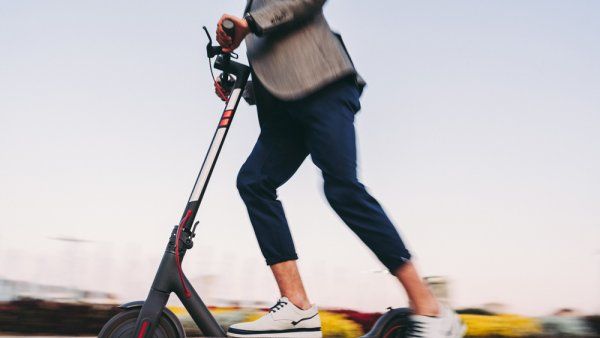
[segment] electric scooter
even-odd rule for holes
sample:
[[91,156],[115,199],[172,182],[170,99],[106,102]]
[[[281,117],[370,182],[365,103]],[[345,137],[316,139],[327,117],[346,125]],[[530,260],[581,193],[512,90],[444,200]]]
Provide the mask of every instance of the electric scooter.
[[[180,221],[172,230],[168,243],[146,300],[127,303],[120,306],[123,311],[117,314],[106,323],[99,334],[99,338],[185,338],[185,331],[175,314],[165,307],[171,293],[175,293],[205,337],[226,337],[226,333],[212,315],[183,272],[181,264],[186,252],[193,247],[193,240],[198,222],[194,222],[198,210],[210,178],[223,145],[250,74],[250,67],[232,60],[238,57],[235,53],[224,53],[220,46],[212,46],[212,40],[207,28],[203,27],[208,38],[206,50],[209,61],[216,56],[214,68],[222,71],[220,83],[231,90],[210,145]],[[403,337],[407,326],[408,309],[395,309],[391,309],[379,319],[365,338],[380,337],[384,338]],[[234,22],[224,19],[222,27],[229,36],[234,36]]]

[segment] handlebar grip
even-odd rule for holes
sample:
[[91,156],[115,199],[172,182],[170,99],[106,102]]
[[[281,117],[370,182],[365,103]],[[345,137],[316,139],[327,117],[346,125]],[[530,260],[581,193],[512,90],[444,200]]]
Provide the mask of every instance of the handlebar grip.
[[235,26],[234,22],[229,19],[224,19],[221,24],[222,28],[227,35],[232,38],[235,36]]

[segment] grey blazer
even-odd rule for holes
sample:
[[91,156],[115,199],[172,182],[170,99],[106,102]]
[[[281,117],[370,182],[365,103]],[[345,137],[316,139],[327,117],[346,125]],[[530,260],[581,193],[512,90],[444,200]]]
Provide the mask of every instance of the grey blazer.
[[254,33],[246,36],[247,56],[255,75],[272,95],[283,100],[292,100],[302,98],[343,77],[353,74],[357,75],[357,84],[362,87],[365,83],[357,73],[341,39],[332,32],[323,14],[322,8],[326,0],[247,0],[246,11],[250,17],[251,28]]

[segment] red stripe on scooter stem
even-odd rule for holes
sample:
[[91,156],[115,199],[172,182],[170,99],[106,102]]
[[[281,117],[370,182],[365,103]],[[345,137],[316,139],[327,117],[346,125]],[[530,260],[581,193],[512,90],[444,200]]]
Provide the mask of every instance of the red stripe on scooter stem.
[[228,109],[223,112],[220,122],[218,126],[219,127],[226,127],[230,124],[233,117],[234,112],[232,109]]
[[144,321],[142,324],[142,326],[138,335],[137,338],[143,338],[148,328],[149,324],[149,322],[148,321]]
[[219,123],[218,127],[227,127],[230,123],[231,119],[229,118],[222,118]]
[[233,110],[225,110],[223,113],[222,118],[231,118],[233,115]]

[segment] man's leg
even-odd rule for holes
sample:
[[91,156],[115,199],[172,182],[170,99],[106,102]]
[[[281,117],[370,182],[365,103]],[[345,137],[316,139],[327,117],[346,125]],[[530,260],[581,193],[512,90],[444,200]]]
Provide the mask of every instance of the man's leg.
[[253,151],[242,167],[238,175],[237,185],[240,194],[247,207],[248,211],[260,248],[267,263],[271,268],[282,296],[286,297],[299,308],[306,309],[311,306],[307,296],[296,265],[297,256],[281,202],[277,198],[276,189],[287,181],[297,169],[308,154],[301,143],[297,144],[290,143],[290,133],[287,140],[276,140],[261,134]]
[[341,218],[376,255],[383,264],[396,276],[405,288],[415,313],[425,315],[438,315],[438,305],[410,262],[410,255],[395,228],[379,204],[358,180],[356,170],[356,152],[354,124],[354,115],[360,108],[358,91],[351,82],[340,82],[325,89],[319,93],[291,107],[293,115],[302,121],[306,130],[306,141],[312,160],[323,171],[325,195],[332,207]]
[[307,296],[295,261],[297,257],[281,202],[277,198],[276,189],[287,181],[296,171],[308,154],[303,139],[303,132],[300,127],[286,112],[281,110],[281,103],[272,97],[255,81],[261,128],[261,134],[251,154],[240,170],[237,183],[240,194],[246,205],[261,250],[272,270],[282,296],[287,297],[293,304],[302,309],[310,309],[310,303]]
[[267,314],[254,321],[235,324],[229,327],[227,335],[231,337],[322,337],[320,317],[316,306],[311,306],[306,295],[295,261],[297,257],[292,239],[281,203],[277,199],[277,188],[286,182],[296,171],[308,154],[303,138],[303,130],[286,112],[278,109],[280,102],[274,99],[262,100],[257,96],[261,134],[250,156],[242,167],[238,176],[237,186],[246,206],[262,252],[272,270],[282,296]]

